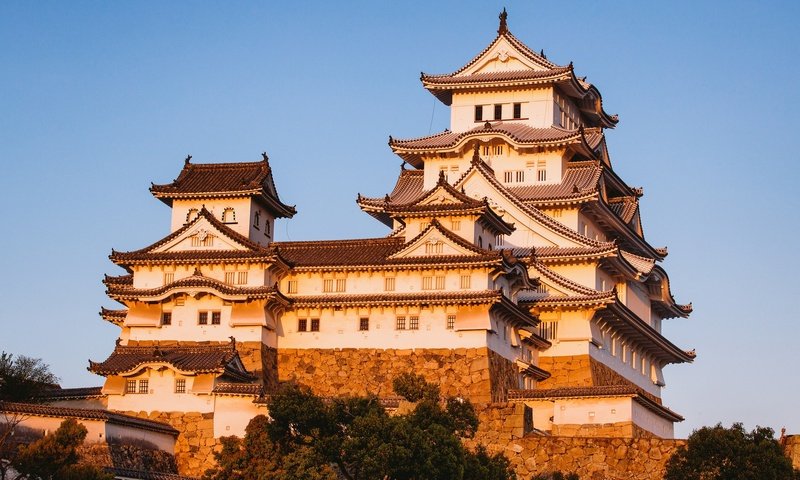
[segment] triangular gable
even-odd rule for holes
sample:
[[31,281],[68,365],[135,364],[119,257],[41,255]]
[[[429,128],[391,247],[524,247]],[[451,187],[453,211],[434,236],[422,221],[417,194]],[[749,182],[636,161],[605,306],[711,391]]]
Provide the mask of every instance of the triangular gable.
[[464,194],[459,192],[445,182],[440,182],[426,194],[412,204],[419,205],[435,205],[444,204],[448,205],[459,204],[471,207],[477,206],[481,202],[471,198]]
[[399,250],[387,258],[394,259],[412,257],[453,256],[465,256],[484,255],[489,252],[479,248],[446,229],[434,218],[430,225],[417,236],[409,241]]
[[565,297],[571,297],[593,295],[599,292],[579,284],[557,273],[540,262],[531,262],[529,275],[532,277],[537,277],[541,285],[541,289],[547,292],[548,296]]
[[509,193],[505,187],[498,182],[493,173],[481,160],[476,160],[472,165],[456,182],[455,188],[463,187],[467,191],[479,196],[492,199],[490,205],[494,211],[504,212],[503,220],[520,228],[523,225],[543,238],[550,245],[564,248],[575,247],[596,247],[602,243],[583,236],[572,230],[533,207],[526,205]]
[[498,36],[486,50],[452,76],[466,76],[480,73],[529,70],[540,71],[552,69],[554,66],[538,55],[532,54],[532,52],[523,50],[505,34]]

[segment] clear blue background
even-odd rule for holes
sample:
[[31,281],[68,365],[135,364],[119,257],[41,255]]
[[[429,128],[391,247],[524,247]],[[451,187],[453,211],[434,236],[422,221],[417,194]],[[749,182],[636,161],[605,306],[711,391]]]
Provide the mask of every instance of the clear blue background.
[[671,248],[666,267],[678,302],[695,302],[692,318],[666,321],[665,334],[681,347],[698,349],[695,364],[667,367],[664,403],[688,418],[676,430],[680,437],[701,425],[737,421],[800,433],[798,321],[798,148],[799,2],[482,1],[462,2],[36,2],[0,2],[0,203],[4,208],[0,246],[0,350],[43,358],[67,386],[99,385],[103,379],[86,372],[87,359],[103,360],[112,349],[119,330],[98,317],[99,306],[118,307],[103,294],[102,273],[122,273],[106,258],[112,248],[132,251],[168,234],[169,210],[146,191],[151,182],[166,183],[176,176],[189,152],[197,163],[259,160],[261,151],[269,152],[281,198],[298,207],[298,216],[277,226],[279,239],[328,239],[386,235],[386,229],[355,207],[356,193],[378,196],[392,189],[401,161],[386,147],[388,136],[415,137],[448,127],[448,110],[419,85],[419,72],[447,73],[461,66],[495,38],[498,11],[507,6],[511,31],[534,50],[544,49],[551,61],[574,66],[602,91],[606,111],[621,115],[618,128],[607,133],[614,169],[633,186],[645,186],[642,208],[646,237],[652,244]]

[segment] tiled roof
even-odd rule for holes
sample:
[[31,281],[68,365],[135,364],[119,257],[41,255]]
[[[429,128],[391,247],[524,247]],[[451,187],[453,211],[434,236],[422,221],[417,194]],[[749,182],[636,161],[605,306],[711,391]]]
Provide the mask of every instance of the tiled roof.
[[84,399],[86,398],[103,396],[102,387],[98,386],[96,387],[61,388],[55,388],[41,392],[38,397],[49,401],[67,399]]
[[133,371],[143,365],[151,363],[164,363],[172,365],[177,371],[197,373],[228,373],[226,368],[238,358],[238,352],[230,345],[157,346],[130,346],[118,345],[109,357],[103,362],[90,362],[89,370],[103,376],[114,375]]
[[390,293],[368,294],[337,294],[293,297],[292,303],[295,308],[299,308],[339,306],[416,305],[421,303],[439,305],[483,304],[499,302],[502,296],[502,292],[491,290],[483,290],[481,291],[463,291],[455,292],[435,291],[416,293]]
[[621,198],[609,199],[608,204],[609,207],[624,223],[629,224],[633,218],[638,208],[638,202],[635,197],[625,197]]
[[223,382],[218,382],[213,388],[212,392],[218,394],[242,395],[253,396],[258,396],[263,393],[264,387],[258,383],[245,383]]
[[620,249],[620,253],[621,257],[636,269],[636,270],[645,275],[649,274],[653,269],[655,265],[655,260],[650,258],[643,257]]
[[178,436],[178,431],[166,424],[129,415],[98,409],[87,409],[60,407],[40,404],[0,402],[0,411],[14,413],[54,417],[83,419],[104,421],[108,423],[143,429]]
[[454,147],[465,138],[476,135],[493,134],[503,134],[519,144],[538,145],[565,144],[581,141],[582,132],[578,130],[566,130],[558,127],[544,128],[536,128],[528,126],[522,123],[497,121],[498,122],[487,122],[467,131],[459,133],[452,132],[447,130],[438,134],[414,139],[390,139],[390,145],[393,149],[412,150],[428,150]]
[[547,262],[552,261],[567,260],[571,260],[579,258],[598,258],[617,254],[617,248],[614,243],[610,242],[604,245],[585,247],[565,247],[551,246],[528,248],[524,249],[522,248],[514,250],[515,255],[524,259],[528,259],[533,258],[537,261]]
[[599,163],[591,161],[572,163],[568,164],[561,182],[556,184],[543,184],[519,186],[511,186],[507,189],[522,201],[528,202],[538,205],[550,203],[560,203],[566,200],[577,200],[596,197],[598,190],[598,183],[603,170]]
[[272,172],[266,154],[261,162],[206,164],[191,164],[188,158],[178,177],[170,184],[159,185],[153,184],[150,189],[153,195],[169,204],[175,198],[202,198],[212,196],[230,197],[260,195],[268,202],[277,216],[290,217],[296,213],[293,207],[281,203],[277,195],[272,176]]
[[613,397],[624,396],[633,397],[635,401],[662,417],[672,421],[684,421],[683,417],[658,403],[651,394],[634,385],[610,385],[606,386],[576,387],[566,387],[550,389],[510,390],[508,396],[510,400],[543,399],[592,397]]
[[384,263],[386,258],[400,248],[403,244],[403,238],[397,237],[381,238],[349,240],[313,241],[281,242],[273,243],[282,257],[295,267],[322,266],[377,265]]
[[141,480],[197,480],[197,477],[188,477],[172,473],[145,471],[147,470],[139,470],[115,467],[104,467],[104,470],[112,474],[117,478]]
[[197,270],[194,275],[179,279],[169,284],[149,289],[137,289],[130,285],[105,282],[107,287],[107,294],[116,300],[137,299],[144,297],[160,297],[191,288],[208,288],[214,290],[223,296],[234,297],[241,297],[249,299],[264,298],[283,298],[278,290],[273,286],[267,286],[247,287],[230,285],[219,280],[204,276]]
[[120,309],[114,310],[101,307],[100,316],[107,321],[116,324],[120,324],[124,321],[127,316],[128,310],[126,309]]
[[423,74],[421,78],[424,83],[431,86],[438,85],[447,85],[481,83],[508,82],[514,82],[530,80],[550,80],[558,78],[571,73],[571,67],[566,66],[545,70],[527,70],[505,71],[485,72],[463,75],[441,74],[443,75],[427,75]]

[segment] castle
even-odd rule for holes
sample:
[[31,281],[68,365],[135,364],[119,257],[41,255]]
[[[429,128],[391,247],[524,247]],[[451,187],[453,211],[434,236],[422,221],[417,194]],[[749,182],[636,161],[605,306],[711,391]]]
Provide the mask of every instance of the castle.
[[[171,233],[147,247],[131,252],[112,251],[110,259],[127,273],[104,278],[108,295],[126,308],[101,312],[103,318],[121,328],[117,344],[107,360],[89,363],[91,371],[106,378],[102,389],[64,392],[59,402],[73,405],[99,402],[108,409],[166,420],[184,432],[204,431],[197,450],[184,445],[185,455],[207,456],[219,436],[241,435],[250,418],[266,411],[264,398],[280,381],[297,381],[324,396],[372,394],[391,399],[393,377],[412,371],[441,386],[443,394],[463,396],[478,404],[512,401],[524,403],[531,413],[531,427],[540,433],[564,436],[673,437],[673,424],[683,418],[661,404],[665,365],[693,361],[694,354],[675,345],[660,333],[663,319],[688,316],[692,306],[675,303],[666,272],[659,264],[668,252],[645,241],[639,207],[643,189],[627,185],[612,167],[603,131],[619,121],[605,111],[599,89],[574,73],[573,65],[557,65],[510,34],[503,11],[496,37],[482,52],[451,74],[421,76],[422,86],[450,109],[450,128],[434,135],[409,139],[389,138],[389,146],[404,162],[394,189],[382,198],[357,197],[359,208],[387,226],[386,237],[335,241],[274,241],[275,220],[291,218],[297,211],[280,199],[267,156],[250,163],[196,164],[188,157],[174,182],[151,185],[150,192],[171,208]],[[181,420],[189,414],[203,421],[200,427]]]

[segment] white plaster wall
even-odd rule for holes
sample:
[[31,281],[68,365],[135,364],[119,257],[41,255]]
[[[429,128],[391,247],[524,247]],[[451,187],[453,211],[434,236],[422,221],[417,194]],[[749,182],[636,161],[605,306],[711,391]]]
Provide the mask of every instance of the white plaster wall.
[[643,406],[635,402],[632,402],[633,422],[639,426],[653,433],[657,436],[663,438],[674,438],[674,423],[657,415]]
[[[124,380],[133,379],[149,379],[149,393],[143,394],[136,393],[108,394],[108,408],[112,410],[125,411],[143,411],[147,412],[160,411],[178,411],[207,413],[213,411],[214,405],[212,395],[199,395],[191,393],[197,377],[191,376],[187,377],[176,375],[174,371],[166,367],[158,372],[148,369],[138,375],[124,378],[122,383],[123,393],[125,384]],[[186,378],[186,393],[180,394],[175,392],[175,378]]]
[[[461,93],[454,93],[451,108],[451,132],[462,132],[470,130],[488,121],[494,122],[494,104],[504,104],[503,121],[520,122],[535,128],[546,128],[552,126],[553,108],[553,88],[545,87],[546,88],[504,91],[485,91]],[[512,107],[513,103],[522,103],[521,120],[515,120],[511,118],[513,113]],[[482,121],[475,122],[474,113],[474,105],[484,105]]]
[[558,335],[556,339],[551,340],[552,346],[543,352],[541,352],[541,356],[546,357],[565,356],[584,355],[588,354],[589,346],[592,336],[592,332],[589,323],[589,316],[591,312],[576,310],[563,310],[565,311],[547,312],[543,312],[540,316],[541,322],[558,322]]
[[[595,265],[590,263],[584,263],[580,264],[562,264],[550,266],[550,269],[559,274],[575,282],[588,288],[595,288],[597,281],[597,269]],[[613,284],[609,284],[608,289],[613,288]]]
[[647,292],[642,284],[632,281],[627,281],[627,294],[625,302],[625,305],[635,313],[640,318],[646,321],[650,318],[651,303]]
[[633,400],[628,397],[594,397],[592,398],[574,398],[556,399],[553,408],[553,424],[560,425],[600,424],[633,421],[632,406]]
[[107,439],[126,440],[136,440],[146,442],[155,446],[159,449],[169,453],[174,453],[175,441],[175,437],[169,434],[141,429],[136,429],[131,427],[113,424],[106,424],[106,435]]
[[248,237],[250,233],[250,226],[252,223],[251,204],[252,200],[249,198],[228,198],[220,199],[173,200],[171,226],[171,233],[183,227],[187,220],[187,215],[191,209],[196,209],[200,210],[204,207],[214,214],[215,218],[221,220],[223,212],[226,208],[233,208],[235,213],[235,222],[226,223],[226,225],[241,235]]
[[[200,271],[203,276],[225,283],[226,277],[225,272],[247,272],[247,282],[239,284],[237,276],[232,285],[241,286],[258,286],[271,285],[271,277],[264,272],[268,265],[261,263],[248,263],[233,263],[204,265],[199,266]],[[175,266],[167,265],[165,266],[134,266],[134,287],[141,289],[151,289],[165,285],[165,273],[172,273],[173,281],[193,276],[197,265],[179,265]]]
[[[622,347],[618,338],[616,348],[612,348],[611,342],[615,341],[607,336],[603,338],[603,343],[602,347],[598,347],[593,344],[589,345],[589,355],[594,359],[611,368],[631,382],[646,391],[658,397],[661,397],[661,389],[658,385],[654,384],[650,376],[650,360],[646,361],[645,373],[642,373],[641,364],[644,352],[636,347],[629,344],[625,344],[626,354],[623,362]],[[632,361],[632,349],[636,349],[638,361],[635,369]]]
[[252,397],[217,395],[215,399],[214,422],[214,438],[233,435],[243,438],[245,434],[245,429],[252,418],[260,414],[267,414],[266,406],[254,404]]

